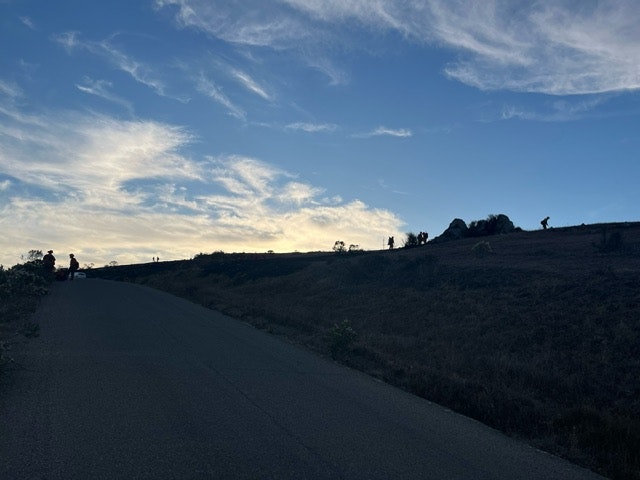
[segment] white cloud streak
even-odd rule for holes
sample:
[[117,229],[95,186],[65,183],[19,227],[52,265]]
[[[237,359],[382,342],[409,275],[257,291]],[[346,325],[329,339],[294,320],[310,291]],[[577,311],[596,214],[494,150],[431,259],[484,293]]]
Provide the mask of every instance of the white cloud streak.
[[338,128],[337,125],[324,123],[325,124],[319,124],[300,122],[295,122],[297,123],[292,123],[285,126],[285,130],[302,131],[309,133],[332,132]]
[[196,81],[196,87],[199,92],[226,108],[230,115],[241,120],[246,120],[246,113],[243,109],[236,105],[226,96],[218,85],[203,74],[201,74]]
[[593,110],[600,105],[606,102],[608,96],[595,96],[597,97],[588,96],[584,98],[578,97],[580,100],[566,99],[558,99],[550,103],[545,111],[536,111],[513,105],[505,105],[502,109],[500,115],[500,120],[509,120],[515,118],[546,122],[552,122],[575,121]]
[[110,81],[102,80],[95,80],[85,76],[81,84],[76,84],[76,87],[82,92],[102,98],[113,103],[115,103],[125,108],[130,112],[134,111],[131,103],[111,92],[112,84]]
[[246,73],[236,69],[232,69],[232,76],[240,82],[246,89],[268,101],[271,101],[272,99],[271,95],[252,78]]
[[412,131],[408,129],[392,129],[382,126],[380,126],[370,132],[352,135],[352,137],[357,138],[369,138],[379,136],[388,136],[400,138],[408,138],[413,135]]

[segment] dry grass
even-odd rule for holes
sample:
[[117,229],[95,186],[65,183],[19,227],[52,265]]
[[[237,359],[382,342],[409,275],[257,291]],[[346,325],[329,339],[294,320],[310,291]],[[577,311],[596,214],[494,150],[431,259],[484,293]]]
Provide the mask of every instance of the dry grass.
[[481,248],[477,238],[392,251],[274,255],[226,254],[203,255],[191,261],[109,268],[96,271],[100,276],[137,281],[180,295],[291,339],[426,398],[449,407],[614,478],[640,480],[640,223],[586,226],[483,238]]

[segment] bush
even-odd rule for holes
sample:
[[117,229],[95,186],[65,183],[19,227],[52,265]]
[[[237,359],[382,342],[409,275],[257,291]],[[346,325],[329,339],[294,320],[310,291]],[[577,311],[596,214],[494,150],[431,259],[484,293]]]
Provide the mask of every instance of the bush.
[[515,231],[515,228],[509,217],[503,214],[497,215],[489,215],[487,219],[474,221],[469,224],[467,236],[476,237],[486,236],[509,233]]
[[332,358],[337,358],[346,354],[357,336],[356,332],[353,329],[349,320],[345,319],[341,324],[335,324],[327,331],[326,339]]
[[25,296],[39,296],[47,293],[47,289],[48,281],[45,275],[42,265],[35,262],[21,265],[17,265],[8,270],[0,269],[0,299],[4,301],[9,301],[16,297]]
[[410,232],[408,232],[404,243],[404,247],[407,248],[415,247],[419,245],[418,241],[418,237],[414,233]]

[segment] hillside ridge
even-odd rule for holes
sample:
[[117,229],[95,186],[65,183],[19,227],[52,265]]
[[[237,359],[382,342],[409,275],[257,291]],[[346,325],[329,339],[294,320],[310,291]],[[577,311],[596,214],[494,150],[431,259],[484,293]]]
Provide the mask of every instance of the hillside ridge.
[[161,289],[227,314],[438,403],[616,479],[640,479],[640,309],[640,222],[618,222],[460,239],[411,248],[345,253],[322,252],[279,254],[214,253],[189,260],[96,269],[90,275],[137,282]]

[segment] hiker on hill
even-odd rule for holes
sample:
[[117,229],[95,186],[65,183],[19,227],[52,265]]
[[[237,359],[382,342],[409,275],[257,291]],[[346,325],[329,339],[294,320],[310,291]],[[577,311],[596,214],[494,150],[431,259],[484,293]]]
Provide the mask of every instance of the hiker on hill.
[[542,227],[545,231],[548,227],[548,222],[550,218],[551,217],[547,216],[540,222],[542,226]]
[[75,257],[74,254],[69,254],[70,259],[69,272],[69,279],[74,281],[75,273],[79,268],[79,263]]
[[49,250],[46,255],[44,255],[42,260],[44,268],[47,273],[51,273],[54,271],[55,267],[55,263],[56,259],[53,255],[53,250]]
[[388,238],[387,246],[388,244],[390,250],[394,248],[394,237],[392,236]]

